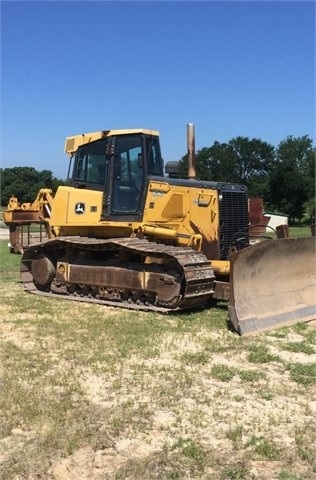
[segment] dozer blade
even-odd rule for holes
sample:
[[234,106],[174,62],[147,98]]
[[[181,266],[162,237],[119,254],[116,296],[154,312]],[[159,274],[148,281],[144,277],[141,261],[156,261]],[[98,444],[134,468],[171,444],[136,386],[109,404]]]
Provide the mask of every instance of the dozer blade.
[[241,335],[248,335],[301,322],[305,322],[316,319],[316,274],[315,251],[315,237],[267,240],[233,254],[231,261],[230,288],[230,296],[228,310],[230,322]]

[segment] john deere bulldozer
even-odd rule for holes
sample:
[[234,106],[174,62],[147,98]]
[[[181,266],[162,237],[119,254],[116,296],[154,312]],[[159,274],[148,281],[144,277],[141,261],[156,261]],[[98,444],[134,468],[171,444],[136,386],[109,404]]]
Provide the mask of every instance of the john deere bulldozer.
[[[4,214],[4,221],[10,228],[10,240],[13,250],[22,252],[21,275],[25,288],[30,292],[42,295],[128,308],[169,312],[209,305],[211,299],[227,300],[229,319],[236,331],[243,335],[316,318],[315,257],[314,238],[264,240],[252,245],[249,232],[248,195],[246,186],[215,181],[200,181],[195,178],[194,151],[194,125],[188,124],[188,148],[189,170],[187,179],[178,178],[175,162],[169,162],[165,169],[161,154],[158,131],[142,129],[100,131],[66,138],[65,151],[70,157],[68,178],[70,186],[61,186],[54,195],[49,189],[41,189],[33,203],[22,204],[13,196]],[[19,233],[22,226],[37,223],[45,227],[46,238],[41,238],[34,244],[28,244]]]

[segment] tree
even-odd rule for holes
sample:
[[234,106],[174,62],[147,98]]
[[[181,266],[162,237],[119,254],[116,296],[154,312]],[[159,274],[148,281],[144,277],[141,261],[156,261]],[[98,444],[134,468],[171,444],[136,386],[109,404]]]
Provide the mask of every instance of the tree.
[[[199,179],[223,182],[240,183],[248,186],[250,196],[265,196],[268,188],[268,176],[272,166],[274,157],[274,147],[266,142],[264,142],[259,139],[238,136],[226,143],[215,142],[211,147],[203,149],[197,152],[196,161],[197,175]],[[187,156],[184,156],[180,162],[182,174],[187,168]]]
[[313,207],[315,196],[315,149],[312,145],[312,140],[307,136],[297,137],[289,136],[278,145],[276,152],[276,160],[271,172],[269,186],[268,200],[270,207],[288,214],[292,223],[295,219],[302,220],[307,206],[309,205],[309,215],[313,217]]
[[21,203],[27,202],[31,202],[36,198],[38,191],[42,188],[47,188],[52,189],[54,193],[58,186],[66,183],[61,180],[59,180],[54,177],[51,171],[45,170],[38,172],[32,167],[14,167],[12,168],[0,169],[1,177],[1,205],[4,206],[8,204],[10,197],[14,194]]

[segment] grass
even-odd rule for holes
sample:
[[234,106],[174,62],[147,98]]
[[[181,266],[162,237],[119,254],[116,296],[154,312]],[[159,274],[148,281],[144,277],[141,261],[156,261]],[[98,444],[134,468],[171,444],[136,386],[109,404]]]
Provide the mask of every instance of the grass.
[[214,364],[211,369],[211,376],[217,380],[224,382],[228,382],[234,378],[236,371],[235,369],[229,366],[221,364]]
[[299,353],[301,352],[306,354],[309,355],[316,353],[315,348],[307,341],[301,341],[299,342],[288,342],[283,345],[284,350],[290,351],[292,352]]
[[250,440],[246,444],[247,446],[252,448],[253,452],[257,455],[259,459],[263,459],[271,461],[279,460],[281,455],[281,454],[275,443],[271,440],[267,438],[260,436],[252,436]]
[[[302,224],[304,223],[297,225],[290,225],[289,228],[289,235],[291,238],[295,238],[310,237],[312,233],[311,232],[311,225],[309,224]],[[266,237],[271,239],[276,238],[276,234],[273,230],[268,227],[267,226],[266,233]]]
[[9,254],[8,240],[0,240],[0,276],[1,282],[13,281],[18,279],[18,274],[20,266],[21,259],[21,255],[17,254]]
[[296,226],[290,226],[289,229],[289,233],[290,237],[296,238],[309,237],[311,236],[311,226],[309,225],[300,225]]
[[268,347],[265,345],[258,345],[254,344],[249,347],[249,351],[248,358],[249,362],[252,363],[258,364],[276,362],[280,361],[279,357],[276,355],[270,353]]
[[19,274],[20,255],[9,254],[6,241],[0,241],[1,273],[0,308],[2,337],[0,341],[1,359],[1,400],[0,477],[9,480],[39,478],[51,478],[63,468],[73,479],[79,469],[81,478],[95,480],[99,478],[140,480],[193,478],[199,480],[251,479],[254,466],[260,474],[274,480],[312,479],[316,471],[312,446],[315,440],[311,408],[315,385],[315,329],[307,323],[244,339],[227,328],[227,312],[224,304],[181,314],[167,315],[132,311],[46,298],[24,293]]
[[221,472],[220,479],[223,480],[245,480],[249,478],[251,478],[249,468],[245,466],[241,463],[242,464],[228,465],[224,466]]
[[288,365],[288,367],[292,380],[303,386],[316,384],[316,363],[308,363],[304,364],[298,363],[293,363]]
[[243,438],[243,426],[241,425],[237,425],[236,427],[232,428],[229,429],[226,434],[226,437],[232,441],[236,449],[240,448]]

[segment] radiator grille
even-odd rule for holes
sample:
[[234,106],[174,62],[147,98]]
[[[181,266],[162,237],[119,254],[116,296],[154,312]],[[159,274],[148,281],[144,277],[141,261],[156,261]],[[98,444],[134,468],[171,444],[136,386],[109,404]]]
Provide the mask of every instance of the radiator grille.
[[219,230],[220,236],[219,240],[220,246],[220,259],[223,260],[227,259],[229,254],[229,249],[234,245],[239,251],[249,245],[248,220],[248,200],[246,192],[234,191],[222,191],[222,199],[219,203],[219,211],[220,225]]

